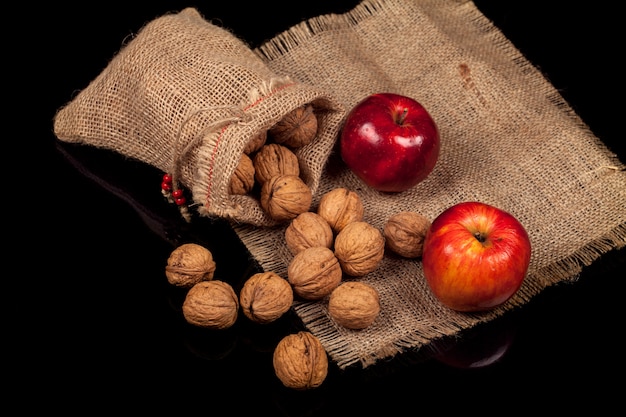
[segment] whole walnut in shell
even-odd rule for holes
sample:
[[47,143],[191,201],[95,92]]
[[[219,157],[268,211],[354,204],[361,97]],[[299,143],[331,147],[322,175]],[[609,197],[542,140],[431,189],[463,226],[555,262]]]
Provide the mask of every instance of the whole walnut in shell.
[[300,177],[293,175],[279,175],[271,178],[263,184],[261,189],[260,202],[262,208],[272,219],[280,222],[285,221],[292,220],[300,214],[309,210],[312,202],[312,191],[304,182]]
[[355,192],[346,188],[340,187],[326,192],[321,198],[317,209],[317,213],[328,222],[335,234],[340,231],[350,222],[363,220],[364,212],[364,208],[363,203],[359,195]]
[[273,366],[276,375],[285,387],[297,390],[306,390],[318,387],[323,383],[327,376],[328,372],[328,358],[325,350],[319,339],[309,332],[305,331],[287,335],[278,342],[273,354]]
[[408,258],[417,258],[422,255],[424,239],[427,231],[431,223],[428,218],[416,212],[408,211],[404,211],[395,214],[390,217],[385,224],[383,230],[383,234],[385,237],[387,247],[393,252],[401,256]]
[[165,274],[169,283],[178,287],[186,288],[190,288],[199,282],[213,279],[216,268],[216,264],[210,251],[203,246],[193,243],[186,243],[175,248],[171,253],[167,260],[167,264],[165,268]]
[[334,238],[333,232],[327,221],[315,212],[308,211],[298,215],[297,217],[293,219],[285,230],[285,238],[286,244],[291,253],[294,255],[304,249],[315,246],[322,246],[331,248]]
[[385,241],[383,234],[376,228],[370,224],[364,221],[356,221],[348,224],[338,233],[335,239],[334,253],[338,260],[343,271],[350,276],[358,277],[363,276],[373,271],[378,267],[382,260],[384,255]]
[[274,272],[269,271],[254,274],[246,280],[240,292],[240,305],[245,316],[257,323],[265,324],[276,320],[289,310],[293,301],[293,291],[289,282]]
[[183,302],[182,309],[183,314],[186,321],[191,324],[200,327],[212,329],[225,329],[231,327],[236,321],[238,315],[239,303],[238,298],[231,285],[223,281],[215,280],[203,281],[196,284],[189,290]]
[[288,280],[291,285],[296,295],[308,300],[318,300],[328,295],[340,284],[342,277],[342,270],[340,265],[332,250],[326,247],[320,246],[316,246],[302,250],[295,255],[288,266]]
[[255,172],[254,173],[256,181],[261,185],[274,176],[283,175],[292,175],[299,176],[300,171],[298,158],[295,153],[286,147],[275,143],[268,143],[261,147],[258,152],[254,155],[253,163]]
[[255,170],[252,159],[247,154],[243,153],[240,158],[239,162],[234,172],[231,176],[229,184],[229,193],[235,195],[244,195],[248,193],[253,189],[255,182]]
[[347,281],[337,287],[330,295],[328,307],[330,316],[341,326],[352,329],[363,329],[371,325],[379,315],[381,309],[378,291],[371,285],[358,281]]
[[312,142],[317,134],[318,126],[318,121],[311,104],[306,104],[291,111],[287,114],[268,131],[270,135],[276,143],[282,144],[291,148],[297,148],[307,145]]

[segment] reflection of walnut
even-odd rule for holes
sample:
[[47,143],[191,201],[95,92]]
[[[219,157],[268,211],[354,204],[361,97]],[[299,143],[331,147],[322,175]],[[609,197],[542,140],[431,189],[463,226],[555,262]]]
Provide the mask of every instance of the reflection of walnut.
[[385,237],[387,246],[391,251],[407,258],[416,258],[422,255],[423,244],[426,233],[430,225],[430,221],[424,216],[418,213],[410,211],[405,211],[397,213],[389,218],[384,226],[383,233]]
[[187,243],[179,246],[174,249],[169,256],[165,270],[165,274],[169,283],[178,287],[189,288],[199,282],[213,279],[216,266],[211,252],[206,248],[200,245],[193,243]]
[[268,143],[260,148],[254,156],[253,162],[255,171],[255,178],[259,184],[263,185],[268,180],[272,177],[285,174],[299,176],[300,172],[299,161],[296,155],[290,149],[275,143]]
[[284,221],[291,220],[300,214],[309,210],[312,200],[312,191],[304,182],[300,177],[293,175],[279,175],[271,178],[263,184],[261,189],[260,202],[262,208],[271,218],[277,221]]
[[314,246],[322,246],[330,248],[332,246],[334,237],[333,232],[328,222],[315,212],[308,211],[300,214],[295,218],[291,222],[285,231],[285,237],[286,245],[293,255],[304,249]]
[[321,246],[316,246],[305,249],[297,253],[288,265],[288,280],[292,286],[295,293],[299,296],[308,300],[318,300],[328,295],[340,284],[342,277],[342,272],[341,267],[331,249]]
[[217,280],[203,281],[193,286],[188,292],[183,303],[182,309],[184,317],[188,323],[204,328],[217,329],[225,329],[232,326],[236,322],[239,306],[238,298],[232,287],[228,283]]
[[246,317],[255,322],[264,324],[274,321],[280,317],[291,308],[293,300],[293,291],[291,286],[288,281],[272,271],[268,272],[260,272],[253,275],[246,280],[240,292],[240,303],[243,312]]
[[261,148],[265,144],[267,140],[267,131],[263,130],[256,135],[247,142],[244,148],[243,152],[249,155],[255,152]]
[[355,221],[362,221],[364,214],[364,207],[360,196],[354,191],[339,187],[325,193],[321,198],[318,206],[317,213],[325,219],[330,225],[334,232],[339,232],[349,223]]
[[312,105],[308,104],[293,110],[287,114],[268,131],[270,135],[276,143],[282,144],[291,148],[296,148],[304,146],[312,142],[317,133],[318,125],[318,121]]
[[318,338],[308,331],[299,331],[301,332],[287,335],[280,340],[275,349],[273,355],[273,366],[276,375],[285,387],[300,390],[305,390],[315,388],[321,385],[326,378],[328,371],[328,359],[324,348]]
[[254,186],[255,178],[255,169],[252,160],[248,155],[244,153],[241,156],[235,171],[230,178],[229,187],[229,193],[236,195],[244,195],[250,192]]
[[362,329],[367,327],[373,323],[380,311],[379,295],[376,289],[370,285],[359,281],[347,281],[336,288],[330,295],[328,307],[330,316],[340,325],[351,329]]
[[384,254],[385,240],[381,232],[369,223],[362,221],[348,223],[338,234],[335,239],[334,252],[340,264],[342,269],[346,274],[357,277],[362,276],[376,269],[382,261]]

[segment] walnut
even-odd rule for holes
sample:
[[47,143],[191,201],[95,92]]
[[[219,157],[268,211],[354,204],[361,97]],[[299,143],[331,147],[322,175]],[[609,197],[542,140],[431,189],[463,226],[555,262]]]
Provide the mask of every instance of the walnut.
[[308,331],[299,331],[299,332],[287,335],[278,342],[273,354],[273,366],[276,375],[285,387],[297,390],[306,390],[318,387],[323,383],[327,376],[328,372],[328,358],[325,350],[318,338]]
[[286,245],[293,255],[308,247],[319,246],[323,246],[329,248],[332,246],[334,238],[333,232],[327,221],[315,212],[308,211],[300,214],[290,222],[289,226],[285,230],[285,237]]
[[342,187],[339,187],[325,193],[321,198],[318,206],[317,213],[327,221],[335,233],[339,232],[349,223],[355,221],[362,221],[364,214],[364,208],[363,203],[359,195],[355,192]]
[[300,177],[293,175],[278,175],[270,179],[264,183],[261,189],[260,202],[262,208],[271,218],[277,221],[283,221],[292,220],[300,214],[309,210],[312,200],[312,191],[304,182]]
[[418,213],[410,211],[404,211],[395,214],[388,219],[384,226],[383,231],[386,241],[387,247],[393,252],[401,256],[408,258],[419,258],[422,254],[423,244],[426,233],[431,223],[426,217]]
[[317,133],[318,127],[318,121],[311,104],[307,104],[299,107],[286,114],[280,121],[270,128],[269,133],[275,142],[292,148],[296,148],[304,146],[312,142]]
[[244,195],[248,193],[253,189],[255,182],[255,169],[251,158],[247,154],[243,153],[240,158],[238,165],[235,170],[230,179],[229,186],[229,193],[235,195]]
[[186,321],[191,324],[200,327],[214,329],[225,329],[231,327],[236,321],[238,315],[239,303],[238,298],[231,285],[223,281],[215,280],[203,281],[196,284],[188,291],[182,306],[182,311]]
[[169,283],[178,287],[186,288],[190,288],[199,282],[213,279],[216,265],[211,252],[206,248],[198,244],[192,243],[187,243],[179,246],[174,249],[167,260],[167,264],[165,268],[165,274]]
[[262,185],[272,177],[285,174],[299,176],[300,172],[299,161],[294,152],[287,148],[281,145],[273,143],[268,143],[260,148],[254,156],[253,162],[255,171],[255,178],[258,183]]
[[296,295],[308,300],[318,300],[328,295],[340,284],[342,277],[342,271],[339,263],[332,250],[326,247],[320,246],[305,249],[297,253],[288,265],[288,280],[292,286]]
[[382,261],[384,254],[385,240],[383,234],[376,228],[370,224],[364,221],[350,222],[338,233],[335,239],[334,252],[341,266],[343,272],[351,276],[358,277],[363,276],[375,270]]
[[331,316],[338,324],[344,327],[352,329],[363,329],[372,324],[379,314],[381,308],[380,304],[378,291],[371,285],[358,281],[347,281],[336,288],[331,294],[329,298],[328,309]]
[[243,150],[244,153],[250,155],[259,150],[267,141],[267,131],[263,130],[257,134],[247,142]]
[[280,317],[290,309],[293,301],[293,291],[289,282],[274,272],[269,271],[267,272],[260,272],[253,275],[246,280],[240,292],[240,305],[245,316],[254,322],[264,324],[274,321]]

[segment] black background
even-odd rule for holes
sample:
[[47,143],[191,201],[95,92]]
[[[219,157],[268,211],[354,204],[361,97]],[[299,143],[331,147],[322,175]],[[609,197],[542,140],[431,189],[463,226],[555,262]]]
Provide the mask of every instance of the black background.
[[[624,362],[621,345],[624,250],[610,252],[584,270],[577,281],[546,290],[521,309],[480,330],[478,346],[486,352],[499,335],[509,336],[510,348],[498,363],[479,369],[458,369],[426,355],[409,353],[364,370],[340,371],[332,366],[327,380],[319,389],[298,393],[284,388],[272,373],[271,352],[280,337],[301,327],[292,314],[262,329],[242,319],[229,331],[215,332],[194,330],[184,322],[180,309],[183,295],[166,284],[164,264],[174,246],[187,240],[204,244],[213,251],[217,264],[216,277],[237,285],[257,267],[227,225],[203,220],[187,226],[159,194],[161,172],[110,152],[59,144],[52,133],[53,114],[101,72],[126,39],[149,21],[165,13],[192,6],[255,47],[302,20],[322,14],[347,12],[357,1],[312,1],[285,5],[275,0],[248,4],[208,1],[154,1],[135,6],[130,2],[50,3],[7,9],[5,19],[16,27],[6,34],[6,87],[15,97],[7,102],[5,167],[6,259],[7,304],[6,329],[8,399],[18,399],[19,410],[34,408],[71,413],[164,411],[181,415],[194,411],[209,415],[244,415],[311,416],[373,414],[421,414],[427,412],[479,412],[489,414],[539,410],[569,412],[587,406],[602,410],[620,406]],[[490,1],[474,2],[548,78],[595,134],[624,161],[621,53],[617,6],[602,2]]]

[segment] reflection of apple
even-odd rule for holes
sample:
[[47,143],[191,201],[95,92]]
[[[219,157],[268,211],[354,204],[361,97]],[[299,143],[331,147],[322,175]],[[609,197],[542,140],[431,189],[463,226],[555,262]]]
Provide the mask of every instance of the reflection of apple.
[[347,116],[340,137],[340,151],[342,159],[351,170],[369,186],[382,192],[402,192],[414,186],[426,178],[432,171],[437,161],[440,148],[440,141],[437,126],[427,111],[420,103],[409,97],[391,93],[380,93],[368,96],[356,105]]
[[471,312],[488,310],[504,303],[519,289],[526,275],[529,266],[531,254],[531,244],[525,228],[513,215],[501,209],[479,202],[462,202],[448,208],[438,215],[432,223],[426,234],[423,245],[422,263],[424,275],[434,295],[445,305],[457,311]]
[[475,331],[465,335],[456,341],[457,342],[434,357],[437,360],[449,366],[462,369],[470,369],[485,368],[501,361],[513,344],[516,332],[514,326],[509,323],[496,325],[490,323],[487,327],[475,330]]

